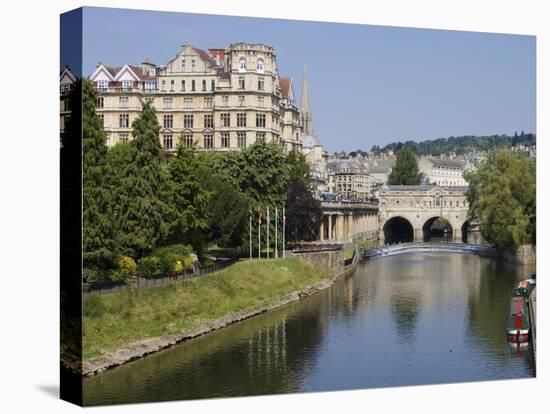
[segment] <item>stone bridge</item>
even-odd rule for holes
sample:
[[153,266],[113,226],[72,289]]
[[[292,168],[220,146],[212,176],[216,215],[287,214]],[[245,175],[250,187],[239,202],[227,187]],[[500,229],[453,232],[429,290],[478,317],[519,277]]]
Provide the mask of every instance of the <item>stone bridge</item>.
[[376,194],[378,202],[371,203],[361,202],[322,202],[323,215],[320,227],[320,240],[350,241],[356,238],[378,239],[386,243],[394,241],[423,241],[429,238],[434,226],[445,235],[448,240],[457,241],[466,241],[469,225],[467,216],[468,204],[465,195],[466,187],[412,186],[384,186]]
[[439,219],[440,229],[453,241],[466,241],[469,224],[468,219],[468,204],[465,194],[467,187],[455,187],[421,186],[386,186],[381,188],[377,195],[379,202],[379,239],[387,240],[397,236],[408,234],[407,241],[422,241],[429,237],[433,224]]

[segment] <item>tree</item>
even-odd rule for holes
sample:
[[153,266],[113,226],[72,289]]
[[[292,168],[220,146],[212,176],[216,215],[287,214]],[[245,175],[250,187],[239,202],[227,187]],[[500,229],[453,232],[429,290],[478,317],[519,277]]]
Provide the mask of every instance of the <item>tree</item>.
[[304,154],[300,152],[293,149],[293,150],[289,152],[286,158],[286,162],[289,168],[289,180],[295,178],[301,180],[308,189],[311,183],[310,171],[310,167],[308,163]]
[[470,218],[480,220],[480,230],[485,239],[500,249],[515,248],[522,244],[536,243],[536,168],[535,161],[528,158],[524,155],[510,152],[505,150],[499,150],[490,153],[486,160],[480,164],[476,170],[466,173],[465,177],[469,184],[467,195],[470,207],[469,212]]
[[285,160],[285,155],[277,144],[260,139],[250,146],[240,152],[232,151],[217,159],[216,170],[220,175],[232,183],[249,198],[253,205],[269,206],[282,205],[286,197],[286,188],[289,172],[289,168]]
[[123,215],[125,206],[128,204],[127,196],[124,190],[124,180],[127,175],[127,171],[132,161],[132,145],[128,142],[119,142],[108,149],[106,156],[106,162],[109,169],[110,173],[106,180],[111,194],[111,211],[114,230],[118,231],[120,220]]
[[319,235],[319,231],[322,214],[320,202],[314,198],[309,190],[301,179],[297,177],[293,177],[289,180],[286,206],[287,226],[287,236],[288,240],[299,241],[297,240],[308,241],[317,240]]
[[163,205],[160,199],[161,177],[161,148],[159,140],[160,126],[158,122],[154,108],[148,103],[144,103],[142,109],[142,113],[132,124],[134,138],[131,144],[131,161],[128,167],[123,183],[125,198],[123,213],[120,225],[120,242],[124,249],[126,254],[135,258],[139,258],[153,249],[162,237],[164,230],[162,217]]
[[422,179],[422,173],[420,173],[417,160],[410,148],[404,147],[401,151],[397,153],[396,159],[396,163],[389,176],[388,180],[388,184],[393,185],[417,185],[421,183]]
[[166,241],[172,243],[188,243],[192,245],[196,253],[201,257],[206,241],[205,233],[210,223],[210,217],[208,211],[209,199],[210,195],[201,182],[201,177],[197,169],[197,163],[192,149],[187,148],[180,145],[177,150],[177,155],[168,165],[168,178],[162,196],[166,208],[164,218],[167,229]]
[[97,92],[90,82],[85,79],[82,83],[82,144],[83,210],[82,214],[83,224],[83,255],[84,267],[105,269],[111,267],[114,262],[114,246],[110,206],[110,192],[106,179],[111,175],[106,160],[107,151],[106,136],[100,120],[95,112],[97,97]]

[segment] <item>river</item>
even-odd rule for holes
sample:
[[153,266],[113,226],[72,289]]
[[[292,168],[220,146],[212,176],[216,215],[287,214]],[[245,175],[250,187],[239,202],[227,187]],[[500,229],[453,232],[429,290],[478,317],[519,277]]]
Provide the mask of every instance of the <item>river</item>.
[[354,274],[340,279],[330,288],[302,301],[176,346],[85,380],[84,403],[90,405],[302,392],[520,378],[535,377],[535,363],[531,345],[520,351],[507,343],[505,329],[511,294],[515,284],[535,269],[468,254],[446,253],[421,253],[386,257],[360,263]]

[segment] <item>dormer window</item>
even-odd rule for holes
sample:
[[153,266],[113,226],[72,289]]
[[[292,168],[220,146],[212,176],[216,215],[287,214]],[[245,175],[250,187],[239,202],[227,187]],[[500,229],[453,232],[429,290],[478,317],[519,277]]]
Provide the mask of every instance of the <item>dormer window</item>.
[[97,81],[97,88],[101,90],[104,90],[108,88],[108,81],[106,80],[101,80]]
[[257,67],[256,69],[258,73],[264,73],[264,63],[262,59],[258,59],[257,63]]
[[155,68],[150,68],[149,71],[149,76],[155,76],[156,72]]
[[247,68],[246,67],[246,62],[245,58],[241,58],[239,61],[239,71],[241,72],[245,72]]

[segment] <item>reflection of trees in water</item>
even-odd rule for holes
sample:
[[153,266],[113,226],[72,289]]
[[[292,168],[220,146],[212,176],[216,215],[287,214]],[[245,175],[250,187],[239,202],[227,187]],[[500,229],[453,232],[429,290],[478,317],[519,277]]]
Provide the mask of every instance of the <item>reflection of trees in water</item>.
[[[498,260],[480,259],[479,264],[480,268],[479,274],[483,275],[475,288],[468,289],[467,304],[467,321],[466,328],[476,346],[483,346],[489,349],[503,349],[494,355],[502,361],[509,361],[511,352],[506,345],[506,329],[512,292],[518,281],[527,276],[534,270],[527,266],[520,266]],[[535,363],[531,350],[522,351],[522,355],[526,360],[529,371],[534,373]]]
[[294,392],[300,390],[304,374],[314,359],[325,329],[326,315],[330,307],[329,301],[322,298],[323,293],[302,302],[249,320],[118,368],[90,380],[85,385],[85,402],[90,404],[159,401]]
[[400,296],[392,296],[391,301],[391,311],[397,333],[400,339],[403,344],[409,344],[415,340],[415,332],[420,312],[421,304],[419,297],[417,296],[404,297]]

